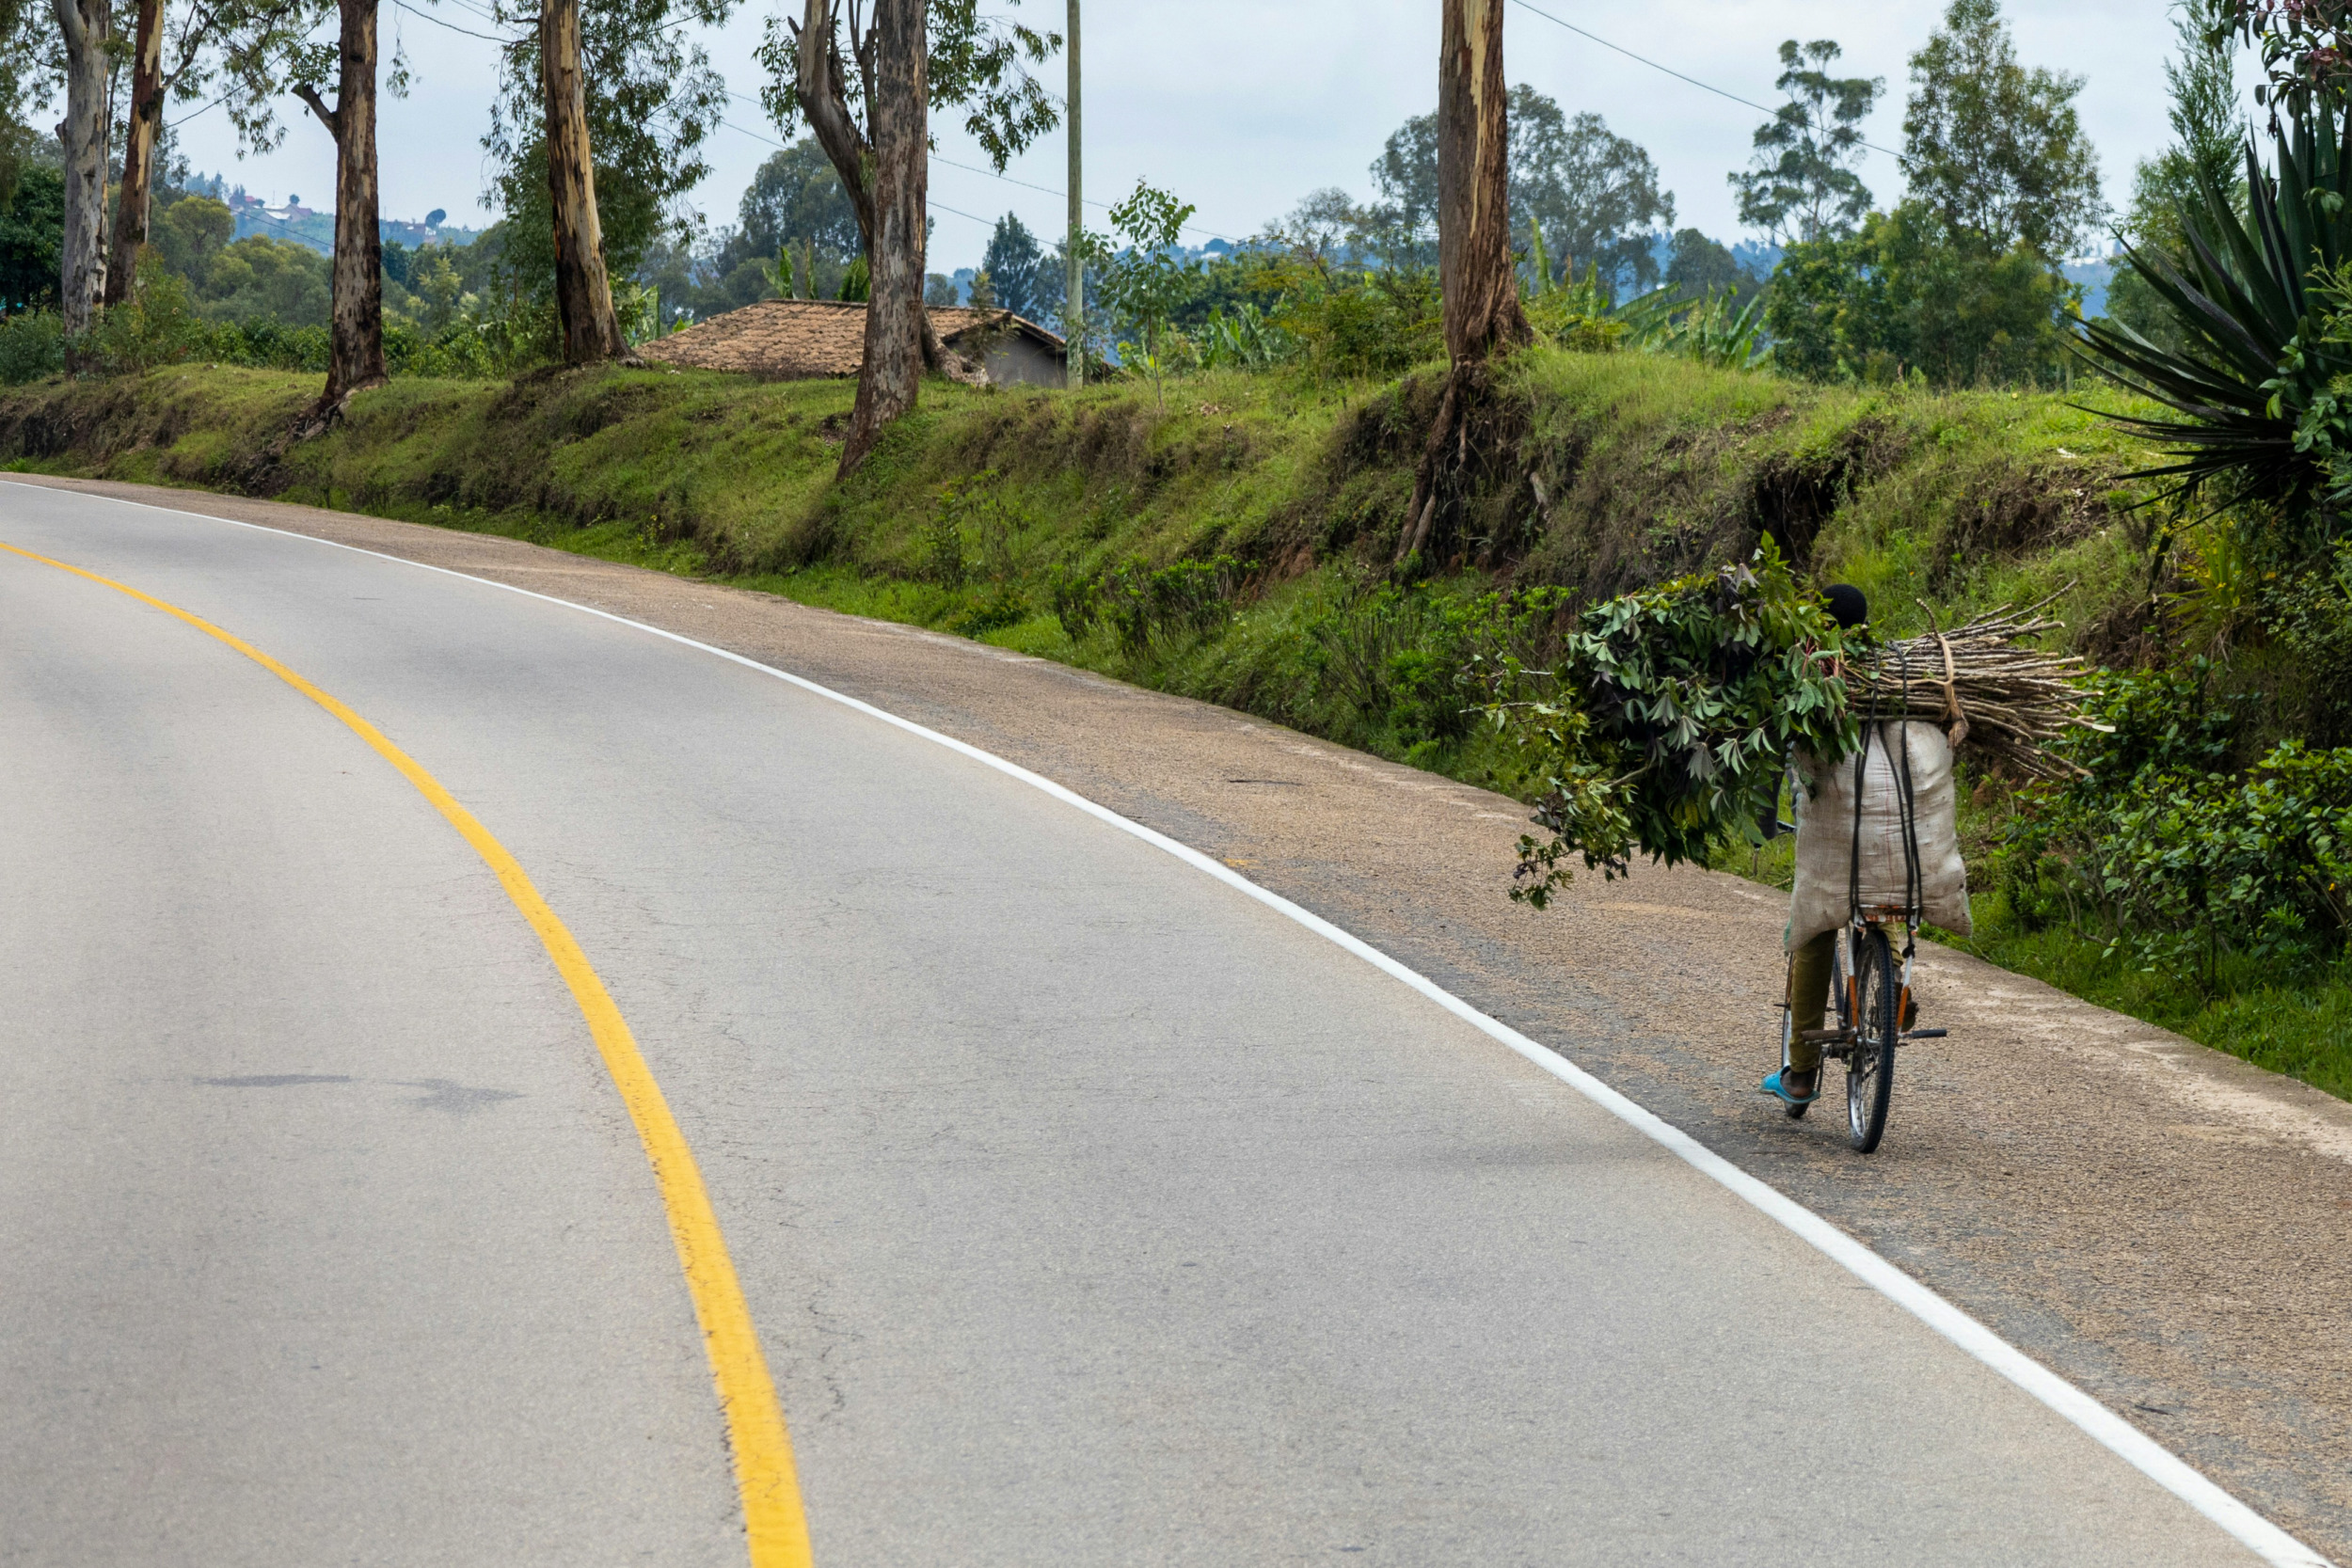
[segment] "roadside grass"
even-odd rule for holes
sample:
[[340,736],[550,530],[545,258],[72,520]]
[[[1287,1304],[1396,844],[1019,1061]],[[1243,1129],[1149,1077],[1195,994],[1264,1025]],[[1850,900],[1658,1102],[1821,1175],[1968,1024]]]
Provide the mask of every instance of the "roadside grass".
[[[2126,406],[2116,392],[2089,385],[2063,395],[1820,388],[1645,355],[1591,356],[1541,350],[1508,363],[1502,411],[1484,428],[1468,524],[1415,594],[1381,596],[1436,394],[1430,370],[1380,385],[1229,373],[1178,379],[1162,412],[1149,392],[1115,383],[1069,393],[930,385],[848,483],[832,480],[853,388],[845,382],[763,383],[704,372],[610,370],[492,384],[402,380],[356,399],[347,422],[323,438],[285,450],[280,435],[317,390],[313,375],[183,366],[109,382],[58,383],[0,394],[0,466],[248,493],[499,535],[945,631],[1233,707],[1344,744],[1492,788],[1496,761],[1454,680],[1447,610],[1500,585],[1562,584],[1596,597],[1741,556],[1767,531],[1825,580],[1853,580],[1869,594],[1882,627],[1903,634],[1992,607],[2056,595],[2053,643],[2111,657],[2146,619],[2150,587],[2124,473],[2147,455],[2095,411]],[[2287,977],[2225,965],[2215,993],[2134,970],[2088,932],[2017,930],[1995,898],[1979,896],[1979,935],[1957,945],[2092,1000],[2352,1098],[2352,966]],[[1238,592],[1209,618],[1129,634],[1063,626],[1056,597],[1121,566],[1146,572],[1224,556],[1238,563]],[[1787,886],[1787,841],[1718,856],[1718,867]],[[1964,807],[1972,852],[1987,829]]]

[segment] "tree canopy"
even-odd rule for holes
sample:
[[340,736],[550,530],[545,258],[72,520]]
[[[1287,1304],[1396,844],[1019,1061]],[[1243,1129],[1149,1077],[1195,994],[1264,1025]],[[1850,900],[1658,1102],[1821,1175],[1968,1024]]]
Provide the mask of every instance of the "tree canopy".
[[[925,16],[928,49],[926,82],[930,109],[961,108],[964,127],[1001,173],[1011,157],[1060,123],[1056,101],[1029,70],[1047,61],[1061,45],[1061,37],[1002,16],[982,15],[977,0],[926,0]],[[874,42],[870,26],[853,2],[845,15],[838,3],[824,7],[829,34],[820,45],[850,69],[836,69],[840,103],[860,140],[869,142]],[[787,135],[804,122],[823,133],[802,101],[802,54],[812,43],[787,13],[780,11],[769,20],[758,57],[771,76],[760,96],[772,120]]]
[[1909,198],[1931,209],[1955,241],[1999,253],[2020,245],[2053,262],[2105,216],[2094,150],[2081,127],[2074,102],[2085,82],[2080,76],[2021,66],[1997,0],[1952,0],[1941,27],[1911,59],[1913,87],[1904,120]]
[[[1509,92],[1510,186],[1515,246],[1527,248],[1532,222],[1543,225],[1544,249],[1556,267],[1582,269],[1597,262],[1605,279],[1648,286],[1660,276],[1651,243],[1656,230],[1673,224],[1674,198],[1660,188],[1656,166],[1643,147],[1610,132],[1602,117],[1589,112],[1567,116],[1555,100],[1523,83]],[[1384,200],[1361,214],[1367,239],[1378,249],[1383,231],[1412,246],[1433,245],[1438,196],[1436,116],[1410,119],[1390,136],[1370,172]],[[1320,215],[1336,230],[1336,211],[1309,211],[1325,193],[1315,193],[1293,218],[1295,227]]]
[[1032,321],[1044,321],[1064,293],[1058,258],[1049,257],[1018,216],[1009,213],[996,223],[980,267],[990,279],[996,307]]
[[1785,245],[1850,235],[1870,205],[1870,193],[1851,166],[1864,151],[1860,126],[1883,91],[1883,79],[1834,77],[1828,69],[1843,53],[1836,40],[1786,40],[1778,48],[1783,70],[1774,86],[1787,99],[1772,119],[1754,132],[1755,159],[1750,168],[1726,177],[1739,193],[1740,219]]
[[787,243],[795,248],[811,244],[827,259],[844,261],[857,253],[860,244],[856,215],[822,147],[812,137],[804,136],[789,148],[769,155],[756,171],[739,201],[738,230],[722,255],[723,269],[749,257],[771,261]]
[[1675,207],[1672,193],[1660,190],[1656,166],[1643,147],[1610,132],[1600,115],[1588,112],[1567,117],[1552,99],[1523,84],[1510,92],[1511,185],[1515,240],[1531,221],[1543,224],[1547,252],[1565,268],[1581,271],[1597,262],[1603,279],[1647,288],[1657,282],[1659,271],[1652,245],[1655,230],[1673,225]]

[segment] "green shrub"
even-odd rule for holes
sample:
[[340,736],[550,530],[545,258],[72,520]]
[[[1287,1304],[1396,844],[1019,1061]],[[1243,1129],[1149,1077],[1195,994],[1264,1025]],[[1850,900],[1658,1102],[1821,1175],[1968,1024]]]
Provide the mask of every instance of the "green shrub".
[[2209,990],[2228,953],[2294,965],[2342,954],[2352,908],[2352,748],[2311,749],[2298,740],[2283,741],[2241,774],[2229,766],[2253,720],[2259,696],[2217,694],[2213,670],[2200,659],[2187,670],[2105,677],[2093,711],[2110,733],[2087,733],[2071,750],[2085,775],[2070,784],[2028,791],[1994,859],[1994,875],[2013,914],[2029,930],[2062,925],[2104,930],[2111,951],[2129,953],[2142,966]]
[[20,385],[63,372],[65,338],[61,318],[53,310],[31,310],[0,317],[0,385]]
[[1052,586],[1054,611],[1073,640],[1106,630],[1124,653],[1138,654],[1176,632],[1205,635],[1232,618],[1234,594],[1248,568],[1230,554],[1206,560],[1185,560],[1155,570],[1143,561],[1129,561],[1089,579],[1057,575]]

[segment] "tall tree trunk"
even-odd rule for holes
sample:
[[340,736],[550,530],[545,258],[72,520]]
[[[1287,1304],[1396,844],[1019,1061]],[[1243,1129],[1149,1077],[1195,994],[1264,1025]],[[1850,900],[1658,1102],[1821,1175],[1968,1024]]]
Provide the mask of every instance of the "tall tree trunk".
[[63,325],[70,335],[85,332],[92,325],[104,293],[106,261],[104,243],[104,198],[108,169],[107,138],[111,117],[111,72],[107,48],[112,30],[111,0],[52,0],[66,48],[66,115],[57,131],[64,153],[64,204],[60,281]]
[[602,248],[581,65],[579,0],[541,0],[539,36],[546,116],[546,149],[552,206],[557,302],[566,364],[580,365],[627,356],[628,350],[615,313]]
[[123,170],[117,201],[103,303],[109,307],[122,303],[133,292],[139,251],[149,243],[152,170],[165,99],[162,65],[163,39],[163,0],[139,0],[133,67],[133,90],[123,151]]
[[875,0],[873,91],[871,105],[874,230],[867,252],[871,281],[858,389],[838,473],[846,477],[866,457],[885,424],[912,409],[916,401],[929,325],[924,305],[928,164],[928,64],[926,0]]
[[[878,219],[874,149],[849,110],[843,60],[839,51],[838,0],[806,0],[798,34],[800,44],[799,99],[803,115],[834,168],[859,227],[862,250],[873,270]],[[920,330],[923,366],[964,380],[984,380],[984,373],[944,348],[927,313],[921,313]],[[868,94],[866,107],[879,137],[878,94]],[[874,24],[877,36],[882,25],[878,14]]]
[[376,124],[378,0],[341,0],[341,69],[335,115],[338,148],[335,242],[331,269],[330,367],[321,409],[337,409],[357,391],[387,381],[382,337],[382,275]]
[[868,145],[848,108],[844,65],[838,49],[837,0],[804,0],[803,19],[799,30],[800,51],[799,102],[813,132],[835,170],[858,223],[862,248],[871,260],[875,222],[873,194],[866,178]]
[[1470,425],[1488,388],[1486,363],[1495,351],[1527,343],[1534,336],[1520,306],[1510,242],[1506,101],[1502,54],[1503,0],[1443,0],[1438,125],[1439,259],[1444,334],[1451,363],[1436,422],[1426,445],[1397,554],[1398,562],[1432,547],[1441,509],[1451,501],[1469,461]]

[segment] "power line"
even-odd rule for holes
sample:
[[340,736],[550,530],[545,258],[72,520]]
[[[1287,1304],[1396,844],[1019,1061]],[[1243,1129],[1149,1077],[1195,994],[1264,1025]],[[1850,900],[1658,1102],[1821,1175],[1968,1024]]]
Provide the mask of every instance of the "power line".
[[167,128],[175,130],[199,117],[224,103],[226,95],[213,100],[187,115],[169,122]]
[[[930,157],[930,162],[993,179],[1067,200],[1066,192],[1016,178],[993,169],[965,165],[934,152]],[[1188,224],[1183,227],[1187,231],[1233,243],[1231,236]],[[1107,212],[1114,204],[1091,198],[1082,198],[1086,205]],[[760,103],[760,101],[729,88],[727,95],[744,103]],[[771,141],[771,145],[782,147],[786,144]]]
[[[1715,95],[1770,115],[1778,115],[1778,110],[1718,87],[1627,49],[1538,8],[1525,0],[1512,0],[1513,4],[1605,48]],[[1864,141],[1857,145],[1886,154],[1903,164],[1911,161],[1905,154]]]
[[[771,137],[722,119],[718,123],[725,128],[774,147],[783,148],[787,145]],[[927,206],[992,228],[995,220],[979,217],[930,198]],[[743,95],[730,94],[739,97]]]
[[501,37],[476,32],[444,21],[438,17],[406,5],[404,0],[392,0],[393,5],[400,9],[448,30],[469,37],[499,44],[504,48],[514,48],[526,40],[519,39]]

